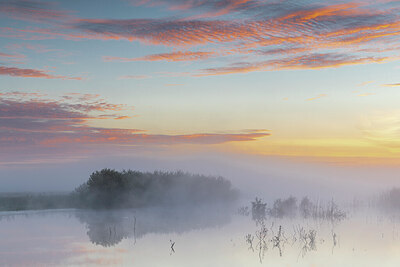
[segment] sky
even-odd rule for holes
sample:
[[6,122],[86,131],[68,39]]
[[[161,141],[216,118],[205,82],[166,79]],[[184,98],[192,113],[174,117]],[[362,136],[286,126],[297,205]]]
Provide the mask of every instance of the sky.
[[[301,171],[318,169],[325,165],[330,171],[351,169],[345,177],[373,174],[379,176],[370,179],[394,181],[400,162],[400,1],[384,0],[343,1],[183,0],[50,1],[18,0],[0,0],[0,183],[1,191],[28,190],[43,176],[54,183],[53,189],[70,188],[95,168],[101,167],[157,169],[166,168],[202,171],[207,173],[224,172],[210,165],[230,159],[230,167],[246,165],[248,170],[256,168],[246,163],[257,162],[258,166],[269,166],[267,173],[293,178],[297,174],[284,172],[289,168]],[[194,167],[186,161],[198,162],[200,158],[209,163]],[[69,172],[79,176],[78,180],[70,177]]]

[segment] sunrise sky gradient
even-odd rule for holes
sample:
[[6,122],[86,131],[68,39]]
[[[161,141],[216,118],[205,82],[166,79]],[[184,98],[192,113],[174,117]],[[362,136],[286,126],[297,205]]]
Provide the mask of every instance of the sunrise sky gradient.
[[106,154],[124,156],[148,154],[166,157],[178,153],[223,153],[258,156],[286,157],[300,161],[360,165],[399,165],[400,159],[400,2],[388,0],[332,1],[194,0],[41,1],[27,0],[0,0],[0,168],[80,161]]

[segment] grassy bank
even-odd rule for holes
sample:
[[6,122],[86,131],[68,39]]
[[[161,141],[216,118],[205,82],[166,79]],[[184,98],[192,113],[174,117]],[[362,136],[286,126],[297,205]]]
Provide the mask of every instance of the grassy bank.
[[0,195],[0,211],[12,211],[31,210],[54,209],[73,208],[74,206],[71,195],[68,193],[11,193],[4,193]]

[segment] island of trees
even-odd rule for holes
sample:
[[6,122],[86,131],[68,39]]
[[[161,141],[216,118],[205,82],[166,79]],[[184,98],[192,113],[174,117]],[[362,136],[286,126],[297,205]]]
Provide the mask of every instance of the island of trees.
[[128,170],[120,171],[109,169],[101,169],[103,170],[93,172],[87,181],[78,187],[70,194],[8,194],[0,196],[0,210],[54,209],[59,208],[107,209],[136,208],[151,206],[186,206],[221,203],[232,203],[238,196],[238,192],[234,189],[229,181],[222,177],[207,176],[203,175],[186,173],[181,171],[171,172],[164,172],[160,171],[152,172],[144,172]]

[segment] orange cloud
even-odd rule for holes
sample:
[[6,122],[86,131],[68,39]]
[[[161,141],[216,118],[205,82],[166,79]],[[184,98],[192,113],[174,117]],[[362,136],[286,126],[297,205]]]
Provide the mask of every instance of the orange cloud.
[[122,62],[141,61],[190,61],[206,59],[210,57],[216,53],[212,52],[199,52],[183,51],[179,51],[177,52],[167,53],[148,55],[143,57],[135,58],[112,57],[108,56],[102,58],[106,61],[118,61]]
[[394,83],[392,84],[384,84],[381,86],[392,87],[396,87],[400,86],[400,83]]
[[326,6],[309,10],[302,10],[292,13],[279,19],[282,20],[296,19],[296,21],[303,23],[310,20],[328,16],[330,17],[335,16],[348,16],[361,15],[365,13],[358,9],[355,8],[360,7],[360,4],[356,3],[346,3],[342,4]]
[[181,144],[220,144],[230,142],[255,141],[260,138],[271,135],[268,133],[252,133],[238,134],[234,133],[228,134],[215,134],[209,133],[180,135],[165,135],[143,134],[135,133],[139,130],[113,129],[106,129],[96,128],[95,130],[82,133],[81,135],[71,136],[64,136],[46,139],[41,141],[40,145],[50,146],[68,144],[118,144],[122,145],[127,144],[127,145],[164,144],[168,145]]
[[119,120],[131,118],[130,116],[122,116],[114,118],[115,120]]

